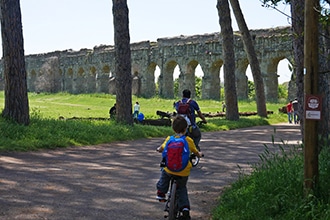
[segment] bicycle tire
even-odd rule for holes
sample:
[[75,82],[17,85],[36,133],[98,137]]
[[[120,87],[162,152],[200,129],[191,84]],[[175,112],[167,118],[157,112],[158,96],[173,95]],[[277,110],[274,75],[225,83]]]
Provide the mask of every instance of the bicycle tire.
[[195,155],[194,154],[191,158],[191,162],[193,167],[195,167],[199,164],[200,158]]
[[170,191],[171,198],[170,196],[169,213],[169,220],[176,220],[178,210],[177,209],[176,192],[177,184],[176,186],[176,181],[173,181],[171,188],[171,193]]

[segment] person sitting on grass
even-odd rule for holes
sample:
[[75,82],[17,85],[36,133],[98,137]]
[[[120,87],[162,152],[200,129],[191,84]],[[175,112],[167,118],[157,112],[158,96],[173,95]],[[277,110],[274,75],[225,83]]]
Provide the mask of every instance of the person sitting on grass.
[[115,119],[116,111],[116,103],[114,103],[114,104],[110,109],[109,111],[110,119]]

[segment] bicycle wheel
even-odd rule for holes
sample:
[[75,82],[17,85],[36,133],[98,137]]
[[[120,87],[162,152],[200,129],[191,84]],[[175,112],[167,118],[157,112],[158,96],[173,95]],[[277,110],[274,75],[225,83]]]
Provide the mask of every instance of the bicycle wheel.
[[176,181],[173,181],[171,188],[170,196],[169,213],[169,220],[176,220],[178,210],[177,209],[176,192],[176,188],[177,186]]
[[196,167],[198,164],[200,160],[200,158],[193,154],[192,154],[190,158],[191,162],[193,167]]

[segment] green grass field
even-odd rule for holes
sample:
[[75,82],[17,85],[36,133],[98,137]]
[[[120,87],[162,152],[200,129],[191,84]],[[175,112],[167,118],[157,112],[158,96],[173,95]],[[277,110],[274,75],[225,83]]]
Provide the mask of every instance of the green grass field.
[[[61,116],[65,118],[78,117],[109,117],[108,113],[110,108],[116,101],[115,96],[106,94],[86,94],[74,95],[65,93],[49,94],[43,94],[29,93],[29,98],[30,112],[36,112],[45,118],[51,118],[56,119]],[[173,103],[176,99],[171,99],[149,98],[151,99],[140,98],[133,96],[132,103],[133,104],[137,101],[140,103],[141,109],[146,118],[158,118],[155,111],[160,110],[166,112],[174,112]],[[201,108],[202,112],[207,113],[211,112],[214,113],[221,110],[221,101],[207,100],[197,100]],[[238,104],[240,112],[251,111],[256,111],[256,103],[254,102],[241,101]],[[267,110],[274,111],[274,113],[278,113],[278,108],[286,104],[284,103],[267,103]],[[0,94],[0,109],[3,109],[4,105],[4,95],[2,91]]]
[[[66,119],[74,117],[89,118],[109,118],[109,109],[115,102],[115,96],[104,94],[86,94],[74,95],[65,93],[51,94],[43,94],[29,93],[29,104],[30,108],[31,122],[29,126],[22,126],[5,120],[0,117],[0,128],[1,132],[0,151],[9,150],[23,151],[34,150],[41,148],[52,148],[74,146],[90,145],[123,140],[131,140],[140,138],[159,137],[168,135],[173,132],[170,127],[158,126],[146,126],[139,124],[132,126],[127,126],[119,124],[111,120],[59,120],[60,117]],[[202,132],[209,131],[214,131],[227,130],[258,125],[272,124],[286,121],[286,115],[278,112],[278,108],[284,104],[271,103],[267,105],[267,109],[275,112],[266,118],[262,118],[257,116],[241,117],[239,121],[229,121],[223,118],[208,118],[208,124],[202,128]],[[156,113],[157,110],[168,112],[174,112],[173,103],[176,99],[168,99],[154,98],[148,99],[132,97],[132,104],[138,101],[141,106],[141,111],[145,116],[146,119],[154,119],[159,118]],[[221,101],[203,100],[198,100],[201,110],[205,113],[214,113],[221,110]],[[256,111],[256,104],[253,102],[239,102],[239,110],[243,112],[246,111]],[[0,92],[0,109],[4,109],[4,93]]]

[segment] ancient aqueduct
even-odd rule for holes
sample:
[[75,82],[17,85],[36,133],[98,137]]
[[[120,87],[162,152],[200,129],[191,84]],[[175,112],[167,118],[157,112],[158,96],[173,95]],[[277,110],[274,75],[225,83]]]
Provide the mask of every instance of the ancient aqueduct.
[[[160,72],[158,86],[158,92],[161,97],[170,98],[174,97],[173,77],[174,69],[178,65],[180,71],[179,78],[179,92],[184,88],[188,88],[194,91],[195,85],[195,70],[199,63],[204,74],[202,78],[202,98],[220,100],[220,69],[223,65],[222,54],[221,33],[209,34],[168,38],[160,38],[155,42],[145,41],[131,44],[132,69],[133,85],[132,94],[149,98],[156,94],[155,75],[155,70],[158,65]],[[90,49],[82,49],[78,51],[67,50],[26,56],[27,80],[29,92],[66,92],[75,94],[82,93],[106,93],[115,94],[115,77],[113,73],[114,65],[114,46],[101,46]],[[292,64],[292,47],[291,32],[289,27],[277,27],[279,28],[254,30],[251,31],[259,61],[265,86],[266,99],[273,102],[277,100],[278,81],[277,66],[280,60],[287,58]],[[238,98],[243,99],[247,98],[247,81],[246,70],[249,64],[247,57],[244,51],[242,40],[238,33],[235,33],[236,78]],[[3,69],[0,65],[0,78],[3,79]],[[2,91],[5,83],[1,79],[0,88]]]

